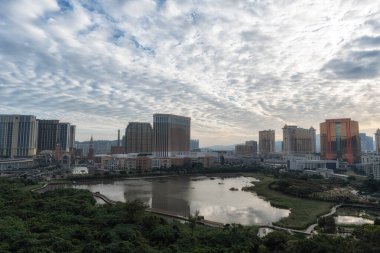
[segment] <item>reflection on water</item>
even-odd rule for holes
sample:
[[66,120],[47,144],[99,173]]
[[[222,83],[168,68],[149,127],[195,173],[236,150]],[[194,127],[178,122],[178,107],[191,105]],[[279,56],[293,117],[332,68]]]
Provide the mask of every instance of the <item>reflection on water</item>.
[[372,224],[375,222],[372,220],[361,217],[347,216],[337,216],[335,219],[337,224],[358,225],[368,224]]
[[[89,183],[74,186],[74,187],[88,189],[94,192],[98,191],[113,200],[118,201],[131,201],[138,198],[153,208],[165,210],[185,216],[198,210],[206,219],[226,223],[238,223],[246,225],[255,224],[269,224],[289,215],[291,211],[272,207],[269,202],[263,200],[253,193],[241,191],[240,189],[244,186],[250,185],[250,183],[256,179],[249,177],[240,177],[210,180],[210,178],[203,177],[201,178],[176,177],[166,180],[150,179],[125,180],[98,184],[100,183],[93,184]],[[239,188],[239,191],[229,191],[231,187]]]

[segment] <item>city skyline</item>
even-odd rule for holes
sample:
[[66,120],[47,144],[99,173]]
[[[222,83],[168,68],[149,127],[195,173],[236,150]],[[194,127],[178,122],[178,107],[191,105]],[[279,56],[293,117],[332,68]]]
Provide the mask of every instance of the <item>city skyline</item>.
[[205,1],[194,3],[187,1],[129,1],[122,4],[118,1],[96,2],[59,0],[55,1],[5,1],[0,11],[0,72],[0,114],[23,114],[34,115],[39,119],[59,119],[63,122],[72,122],[77,126],[75,139],[86,142],[93,135],[95,139],[116,140],[116,129],[123,129],[132,121],[151,122],[151,116],[156,113],[168,113],[192,117],[191,138],[199,139],[202,146],[237,144],[252,139],[258,141],[258,132],[269,128],[276,131],[276,140],[282,140],[281,128],[286,124],[308,128],[312,126],[320,133],[319,124],[326,119],[350,118],[360,123],[359,131],[373,137],[380,124],[380,112],[377,103],[380,91],[377,87],[380,74],[380,50],[378,44],[380,36],[380,18],[379,5],[374,1],[282,1],[278,3],[238,1]]

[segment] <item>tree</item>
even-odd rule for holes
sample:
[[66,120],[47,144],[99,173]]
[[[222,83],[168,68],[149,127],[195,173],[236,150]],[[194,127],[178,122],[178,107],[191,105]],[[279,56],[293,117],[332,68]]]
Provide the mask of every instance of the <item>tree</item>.
[[138,200],[136,200],[129,202],[125,203],[125,209],[127,213],[127,220],[131,222],[136,222],[140,221],[143,215],[145,210],[148,207],[142,201]]
[[330,215],[331,216],[320,217],[318,220],[318,226],[321,228],[322,232],[329,233],[335,233],[336,231],[336,225],[334,217]]
[[287,232],[279,231],[275,231],[273,232],[268,234],[263,240],[263,242],[267,249],[268,249],[272,252],[283,252],[286,250],[287,246],[287,242],[290,238],[289,234],[285,233]]
[[199,210],[196,210],[195,214],[193,215],[189,214],[188,219],[188,223],[192,233],[192,237],[193,236],[195,225],[196,227],[196,223],[199,219]]

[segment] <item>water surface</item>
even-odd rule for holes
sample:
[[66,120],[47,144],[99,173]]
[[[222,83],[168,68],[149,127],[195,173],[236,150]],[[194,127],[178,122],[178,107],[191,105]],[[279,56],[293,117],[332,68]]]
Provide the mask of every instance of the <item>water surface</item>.
[[337,216],[335,219],[337,224],[354,225],[372,224],[374,224],[374,221],[366,218],[361,217],[349,216]]
[[[139,199],[153,208],[173,212],[185,216],[192,214],[197,210],[206,218],[204,219],[225,223],[239,223],[244,225],[261,224],[269,224],[289,215],[290,211],[273,207],[266,201],[259,197],[254,193],[241,191],[242,187],[251,185],[251,182],[257,180],[251,177],[218,178],[198,177],[174,177],[166,179],[146,179],[126,180],[98,183],[79,183],[73,187],[77,188],[88,189],[93,192],[100,192],[112,200],[125,202]],[[230,191],[231,186],[240,190],[237,191]]]

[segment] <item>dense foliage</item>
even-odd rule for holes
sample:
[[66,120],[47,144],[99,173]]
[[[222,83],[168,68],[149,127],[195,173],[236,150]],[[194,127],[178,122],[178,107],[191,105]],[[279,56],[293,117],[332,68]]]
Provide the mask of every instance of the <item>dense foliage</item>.
[[362,187],[364,184],[351,179],[347,181],[339,178],[332,178],[324,179],[314,175],[310,176],[303,174],[287,173],[283,173],[283,176],[278,178],[275,182],[271,183],[270,188],[296,197],[305,198],[328,201],[339,203],[354,203],[369,204],[364,199],[360,199],[357,195],[353,194],[350,189]]
[[379,238],[380,234],[380,226],[364,226],[354,231],[355,237],[344,239],[339,237],[323,236],[316,236],[310,239],[301,238],[282,232],[274,232],[262,239],[256,237],[257,229],[253,227],[245,227],[237,225],[226,226],[225,229],[216,229],[190,224],[183,224],[176,222],[169,222],[162,218],[148,214],[144,211],[146,207],[140,202],[119,203],[115,205],[109,205],[97,206],[90,192],[83,190],[65,189],[50,191],[43,194],[29,192],[31,182],[16,180],[0,180],[0,252],[95,252],[200,252],[234,252],[238,253],[251,252],[379,252],[380,248]]
[[380,192],[380,182],[379,180],[375,180],[372,178],[368,178],[370,179],[366,179],[361,186],[360,190],[361,189],[364,192],[372,193],[376,192]]
[[336,231],[336,225],[334,217],[330,215],[331,216],[320,217],[318,220],[318,226],[322,232],[334,234],[333,233],[337,232]]

